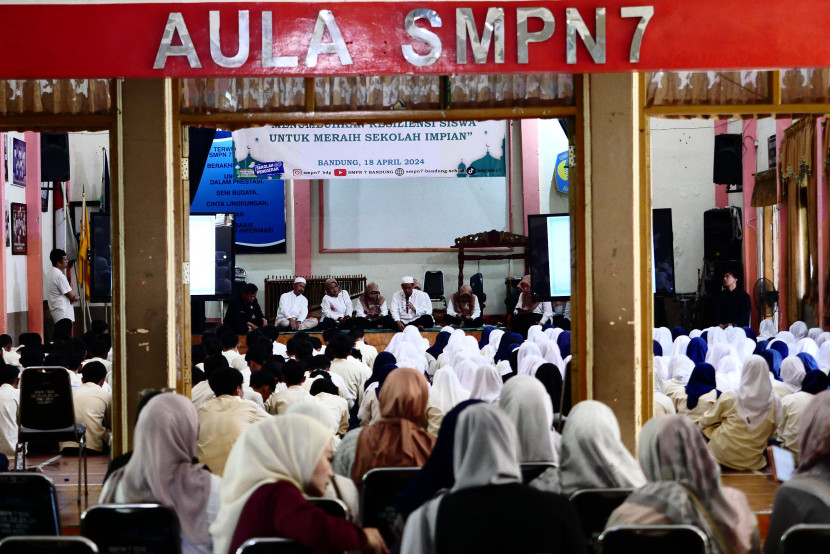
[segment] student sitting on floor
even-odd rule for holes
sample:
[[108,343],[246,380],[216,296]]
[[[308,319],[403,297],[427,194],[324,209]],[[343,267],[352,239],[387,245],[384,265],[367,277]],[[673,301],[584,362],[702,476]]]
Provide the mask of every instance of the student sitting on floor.
[[450,326],[457,327],[474,328],[483,326],[483,320],[480,307],[477,296],[473,292],[471,287],[467,285],[463,285],[452,295],[447,303],[447,310],[444,320],[445,324]]
[[[86,425],[86,450],[99,453],[104,451],[104,445],[109,443],[109,434],[104,427],[110,425],[110,412],[112,400],[112,394],[103,389],[107,372],[105,366],[100,362],[94,361],[85,365],[81,370],[83,383],[80,387],[73,390],[73,399],[76,423],[80,423]],[[71,442],[61,443],[61,448],[77,448],[79,443]]]
[[10,458],[14,458],[18,437],[18,431],[19,389],[18,391],[19,372],[17,367],[0,362],[0,453]]
[[266,405],[266,410],[271,414],[276,415],[285,413],[290,406],[295,403],[310,400],[311,396],[307,390],[301,386],[306,379],[306,364],[300,361],[290,360],[283,365],[282,370],[283,380],[287,387],[285,391],[278,392],[271,397]]

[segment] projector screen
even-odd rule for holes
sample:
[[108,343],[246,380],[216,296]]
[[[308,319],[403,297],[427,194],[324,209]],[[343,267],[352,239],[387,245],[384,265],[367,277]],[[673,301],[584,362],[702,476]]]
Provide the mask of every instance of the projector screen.
[[531,276],[532,290],[534,298],[540,301],[559,300],[568,300],[571,294],[571,259],[570,236],[570,219],[569,214],[528,215]]
[[234,273],[234,214],[191,214],[189,220],[190,285],[191,296],[203,299],[229,299],[232,293]]

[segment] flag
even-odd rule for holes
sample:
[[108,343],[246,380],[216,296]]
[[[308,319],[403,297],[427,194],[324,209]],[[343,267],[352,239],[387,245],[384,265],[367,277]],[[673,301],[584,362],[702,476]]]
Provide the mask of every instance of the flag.
[[90,271],[88,255],[89,245],[89,222],[84,193],[82,196],[82,220],[79,244],[78,271],[79,288],[83,287],[86,300],[89,301],[90,297]]
[[106,150],[104,151],[102,179],[101,196],[99,203],[99,211],[103,213],[110,213],[110,175],[108,166],[108,162]]

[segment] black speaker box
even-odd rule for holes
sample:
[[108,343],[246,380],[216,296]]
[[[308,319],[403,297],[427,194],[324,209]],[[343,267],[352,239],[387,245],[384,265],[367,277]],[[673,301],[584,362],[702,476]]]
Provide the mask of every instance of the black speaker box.
[[41,181],[46,182],[52,182],[57,181],[62,182],[70,180],[70,165],[69,154],[68,133],[60,133],[42,132],[41,137]]
[[717,184],[723,184],[742,185],[742,134],[721,134],[715,136],[713,182]]
[[[724,208],[704,211],[704,260],[742,260],[742,241],[734,236],[732,209]],[[736,221],[734,225],[740,225],[740,221]],[[737,215],[740,217],[740,210],[738,209]]]

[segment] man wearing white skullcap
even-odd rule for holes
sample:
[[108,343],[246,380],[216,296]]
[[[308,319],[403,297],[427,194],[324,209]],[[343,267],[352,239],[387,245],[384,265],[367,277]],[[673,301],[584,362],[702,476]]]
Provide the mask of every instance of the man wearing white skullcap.
[[306,284],[306,280],[301,277],[296,277],[293,284],[293,290],[285,293],[281,295],[276,320],[276,325],[280,328],[288,328],[293,331],[310,329],[317,325],[317,320],[312,317],[308,317],[308,300],[303,294]]
[[401,291],[396,292],[392,298],[390,313],[395,322],[398,331],[402,331],[406,325],[413,325],[421,329],[434,326],[434,321],[432,317],[432,304],[428,294],[414,288],[414,278],[410,276],[402,277]]

